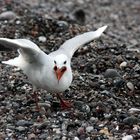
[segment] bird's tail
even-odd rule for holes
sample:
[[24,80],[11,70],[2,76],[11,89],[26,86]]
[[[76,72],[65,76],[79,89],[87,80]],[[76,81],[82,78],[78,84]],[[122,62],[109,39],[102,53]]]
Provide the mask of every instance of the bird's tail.
[[25,62],[21,55],[19,55],[19,56],[14,58],[7,61],[2,61],[1,63],[10,65],[15,66],[21,68],[23,67]]

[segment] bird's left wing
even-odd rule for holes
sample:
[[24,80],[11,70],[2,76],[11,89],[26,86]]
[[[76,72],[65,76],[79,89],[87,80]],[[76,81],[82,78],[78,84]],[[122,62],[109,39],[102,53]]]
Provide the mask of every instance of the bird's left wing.
[[70,58],[70,60],[76,50],[83,45],[101,36],[101,35],[105,30],[107,27],[108,26],[104,26],[102,27],[97,29],[96,31],[92,31],[84,33],[80,35],[78,35],[75,37],[66,41],[64,44],[62,44],[58,50],[54,52],[54,54],[57,53],[58,55],[59,51],[61,53],[67,54],[66,55]]

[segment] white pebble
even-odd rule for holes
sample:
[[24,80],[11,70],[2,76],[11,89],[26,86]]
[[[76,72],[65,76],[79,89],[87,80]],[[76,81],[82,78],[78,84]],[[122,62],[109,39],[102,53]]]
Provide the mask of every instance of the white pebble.
[[133,83],[129,82],[128,81],[127,86],[131,91],[134,91],[134,87]]
[[19,20],[17,20],[16,23],[18,25],[22,22]]
[[74,137],[74,140],[79,140],[79,138],[78,137]]
[[6,11],[0,14],[0,19],[3,20],[14,20],[15,19],[17,15],[12,11]]
[[86,128],[86,132],[90,132],[89,133],[94,129],[93,126],[89,126],[87,127]]
[[62,139],[63,140],[67,140],[67,137],[63,136]]
[[87,140],[91,140],[89,136],[88,138],[85,139]]
[[138,131],[139,130],[139,126],[134,126],[133,129],[134,131]]
[[121,69],[127,66],[127,61],[126,63],[125,61],[121,63],[120,66]]
[[119,126],[117,124],[116,128],[117,132],[119,130]]
[[128,136],[125,136],[121,139],[124,140],[133,140],[133,136],[131,135],[126,135]]
[[133,113],[140,112],[140,109],[136,108],[130,108],[129,111],[129,113]]
[[39,36],[38,39],[40,42],[46,42],[46,37],[44,36]]

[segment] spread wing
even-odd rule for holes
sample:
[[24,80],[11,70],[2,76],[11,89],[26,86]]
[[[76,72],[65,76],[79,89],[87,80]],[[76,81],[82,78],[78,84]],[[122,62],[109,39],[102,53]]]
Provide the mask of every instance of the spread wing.
[[78,35],[75,37],[66,41],[65,43],[61,45],[59,49],[56,51],[51,53],[51,55],[60,54],[58,53],[63,53],[65,54],[71,59],[74,53],[78,48],[91,41],[101,36],[101,35],[107,27],[108,26],[104,26],[100,28],[95,31],[92,31],[84,33],[80,35]]
[[14,49],[19,50],[19,52],[24,59],[29,62],[34,61],[36,60],[36,62],[38,58],[37,57],[42,51],[40,49],[36,44],[29,40],[25,39],[12,39],[4,38],[0,38],[0,51],[14,50],[16,50]]

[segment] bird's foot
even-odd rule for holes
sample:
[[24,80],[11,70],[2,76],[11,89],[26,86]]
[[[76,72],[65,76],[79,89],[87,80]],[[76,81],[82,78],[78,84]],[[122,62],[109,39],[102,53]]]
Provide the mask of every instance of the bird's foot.
[[63,109],[69,109],[73,107],[72,102],[71,102],[67,100],[62,99],[60,94],[57,94],[58,100],[59,98],[60,102],[61,109],[65,110]]
[[38,112],[40,112],[41,108],[38,104],[38,102],[37,102],[35,107],[35,111]]
[[71,102],[67,100],[63,100],[63,98],[60,102],[61,108],[63,110],[72,108],[73,106]]
[[41,107],[40,107],[38,103],[39,101],[37,92],[34,92],[34,96],[35,104],[36,104],[35,111],[40,112]]

